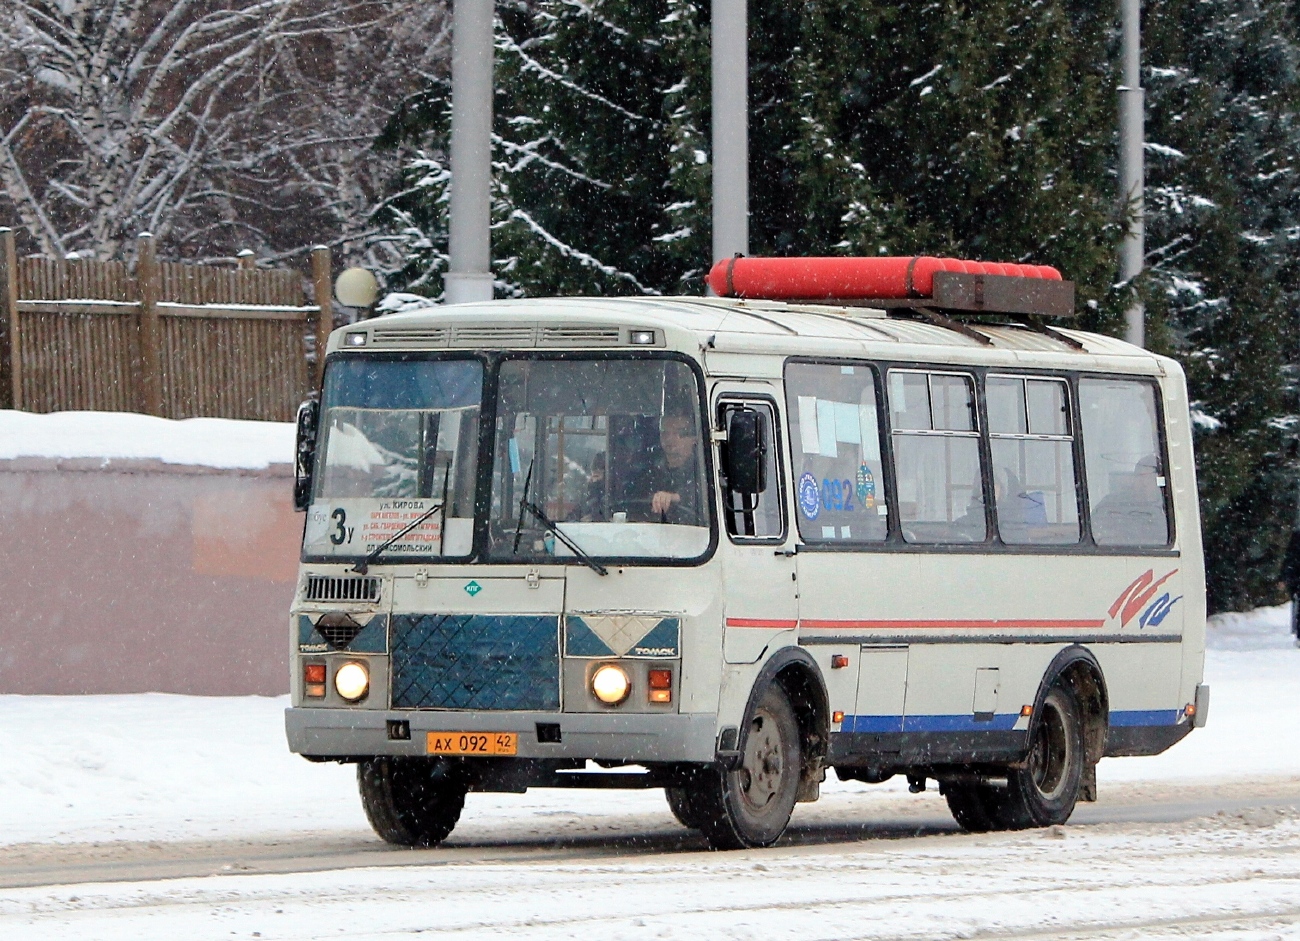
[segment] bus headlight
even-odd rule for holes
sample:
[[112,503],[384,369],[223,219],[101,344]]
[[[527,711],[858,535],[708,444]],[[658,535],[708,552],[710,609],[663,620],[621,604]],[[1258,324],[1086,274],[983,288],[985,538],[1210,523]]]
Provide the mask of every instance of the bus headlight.
[[351,702],[355,702],[365,696],[368,690],[369,680],[368,670],[365,665],[359,662],[348,662],[340,666],[335,675],[334,682],[337,691],[342,698]]
[[591,683],[591,689],[596,698],[607,705],[617,705],[627,698],[631,689],[630,679],[625,670],[615,664],[605,664],[596,669],[592,676]]

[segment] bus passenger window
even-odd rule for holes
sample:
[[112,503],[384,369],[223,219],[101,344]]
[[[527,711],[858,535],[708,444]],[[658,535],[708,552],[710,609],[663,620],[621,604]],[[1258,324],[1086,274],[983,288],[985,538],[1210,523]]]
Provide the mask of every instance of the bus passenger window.
[[959,543],[984,542],[987,534],[972,378],[968,375],[895,370],[889,373],[889,396],[900,518],[904,539],[912,543]]
[[726,478],[727,455],[726,444],[722,445],[719,464],[719,473],[723,496],[725,521],[728,534],[735,540],[750,538],[761,540],[780,539],[784,534],[777,440],[774,434],[774,414],[772,406],[766,402],[752,401],[741,402],[725,401],[719,407],[719,424],[724,429],[729,427],[728,415],[737,410],[748,409],[758,413],[766,446],[765,472],[766,488],[760,494],[747,494],[731,491]]
[[1077,543],[1080,537],[1076,480],[1069,416],[1067,386],[1063,380],[990,375],[985,386],[999,534],[1003,542],[1010,545],[1040,544],[1065,545]]
[[887,518],[874,368],[867,365],[791,363],[786,367],[786,404],[794,481],[795,516],[802,539],[808,543],[837,542],[883,542],[887,535]]
[[1080,379],[1079,388],[1089,507],[1093,536],[1099,546],[1165,546],[1170,538],[1164,494],[1166,479],[1158,432],[1154,385],[1148,382],[1101,379]]

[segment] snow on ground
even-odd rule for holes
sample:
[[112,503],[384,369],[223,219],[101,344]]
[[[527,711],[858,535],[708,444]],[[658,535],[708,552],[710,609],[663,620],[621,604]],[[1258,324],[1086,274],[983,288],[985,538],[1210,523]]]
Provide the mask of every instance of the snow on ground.
[[[628,847],[592,854],[576,843],[558,850],[527,849],[506,858],[472,848],[386,855],[384,864],[288,874],[244,873],[229,865],[210,877],[0,889],[0,937],[36,941],[173,941],[177,939],[384,939],[412,936],[640,939],[959,939],[1167,939],[1195,937],[1242,941],[1300,940],[1300,810],[1273,807],[1220,813],[1181,823],[1103,823],[1012,833],[863,838],[849,835],[737,853],[686,852],[698,843],[639,853]],[[215,839],[288,833],[365,833],[350,769],[304,762],[283,750],[280,699],[226,699],[146,695],[110,697],[0,697],[0,842],[45,841],[47,858],[67,841]],[[1214,692],[1209,725],[1161,757],[1109,760],[1101,765],[1102,790],[1118,781],[1238,780],[1300,775],[1293,733],[1300,690],[1300,653],[1288,639],[1286,611],[1275,609],[1214,620],[1206,671]],[[659,792],[537,792],[520,795],[472,795],[451,844],[498,840],[517,846],[542,819],[549,834],[651,833],[673,827]],[[933,792],[912,799],[895,781],[879,787],[828,782],[826,801],[797,809],[796,819],[831,819],[836,810],[876,798],[892,807],[921,805],[932,815],[943,803]]]
[[295,430],[294,424],[203,418],[176,421],[145,415],[117,412],[62,412],[39,414],[0,409],[0,460],[24,457],[126,459],[155,459],[167,463],[233,469],[260,469],[272,464],[287,464],[293,461]]
[[[369,831],[358,801],[353,767],[309,763],[287,751],[282,728],[286,698],[212,698],[148,694],[76,697],[0,696],[0,843],[231,839],[258,835]],[[1285,607],[1212,618],[1205,674],[1212,690],[1210,723],[1159,757],[1108,759],[1099,766],[1099,783],[1186,780],[1237,780],[1270,776],[1300,776],[1300,750],[1293,747],[1300,703],[1300,652],[1291,641]],[[577,829],[598,829],[611,819],[633,816],[668,820],[661,792],[572,792],[536,789],[524,795],[471,795],[455,839],[510,838],[528,834],[539,818],[563,816]],[[836,781],[832,773],[823,791],[827,796],[861,794],[856,800],[897,794],[905,785],[898,779],[876,786]]]
[[285,875],[220,876],[151,882],[0,891],[0,930],[27,941],[91,938],[107,941],[186,938],[377,939],[412,936],[557,939],[782,939],[1115,938],[1132,939],[1210,937],[1248,941],[1300,937],[1299,817],[1291,810],[1214,817],[1181,827],[1114,825],[980,836],[951,835],[721,854],[691,853],[584,860],[495,863],[468,862]]

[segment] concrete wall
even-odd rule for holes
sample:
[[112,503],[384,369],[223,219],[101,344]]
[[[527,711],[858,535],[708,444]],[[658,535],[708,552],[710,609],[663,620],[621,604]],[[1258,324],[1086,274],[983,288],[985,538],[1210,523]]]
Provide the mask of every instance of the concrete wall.
[[218,470],[141,461],[61,460],[27,458],[0,462],[0,693],[43,694],[122,693],[152,691],[210,695],[278,694],[287,692],[288,610],[295,586],[302,517],[291,509],[292,474],[288,465],[257,471]]

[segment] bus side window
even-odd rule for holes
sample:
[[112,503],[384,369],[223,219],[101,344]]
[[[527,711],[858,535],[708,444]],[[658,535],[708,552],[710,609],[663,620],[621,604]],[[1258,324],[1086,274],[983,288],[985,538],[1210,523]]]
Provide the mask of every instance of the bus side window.
[[887,538],[888,523],[874,367],[860,363],[795,363],[786,365],[786,406],[794,483],[795,516],[801,538],[808,543],[880,543]]
[[1080,379],[1079,389],[1089,509],[1093,536],[1099,546],[1166,546],[1170,537],[1165,498],[1167,484],[1158,426],[1154,384],[1140,380]]
[[757,494],[745,494],[731,490],[726,479],[727,453],[725,444],[721,447],[719,466],[720,487],[724,502],[724,515],[727,532],[732,539],[780,540],[784,535],[784,522],[781,502],[782,488],[780,484],[778,439],[774,433],[775,425],[773,408],[768,402],[750,401],[724,401],[719,405],[718,414],[720,428],[729,428],[729,414],[740,409],[747,409],[758,413],[766,446],[765,490]]
[[892,369],[889,374],[889,403],[901,525],[904,539],[911,543],[980,543],[987,538],[978,427],[976,420],[973,378],[969,375]]
[[1076,544],[1080,537],[1077,492],[1067,384],[1061,379],[998,375],[989,375],[985,384],[999,535],[1007,545],[1045,544],[1054,545]]

